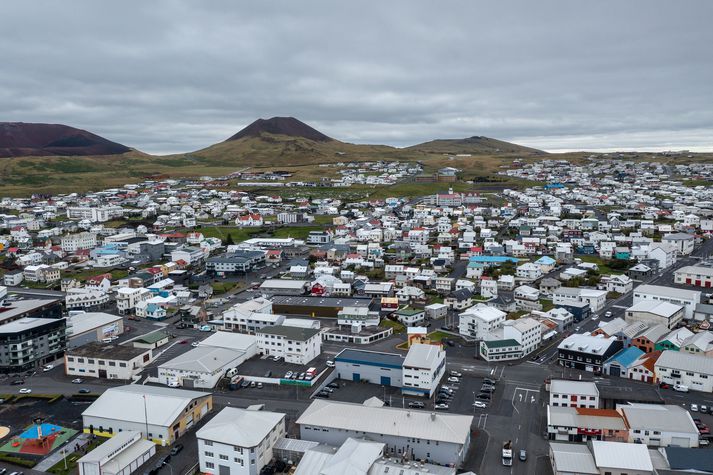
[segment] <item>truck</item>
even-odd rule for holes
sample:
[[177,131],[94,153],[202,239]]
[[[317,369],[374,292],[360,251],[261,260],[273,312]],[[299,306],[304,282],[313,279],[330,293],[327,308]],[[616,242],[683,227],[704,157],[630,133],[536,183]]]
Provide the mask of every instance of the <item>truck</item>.
[[502,453],[502,466],[512,466],[512,441],[508,441],[503,444]]

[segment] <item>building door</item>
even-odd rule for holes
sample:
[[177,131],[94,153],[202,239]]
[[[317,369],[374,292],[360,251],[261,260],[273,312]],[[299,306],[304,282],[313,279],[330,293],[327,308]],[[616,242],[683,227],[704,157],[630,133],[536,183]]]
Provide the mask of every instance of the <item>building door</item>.
[[611,366],[610,364],[609,370],[610,376],[620,376],[620,374],[621,368],[617,365],[612,364]]
[[355,382],[359,382],[360,380],[360,374],[358,373],[353,373],[353,381]]
[[231,473],[229,466],[219,465],[219,471],[218,475],[230,475]]
[[99,369],[98,372],[98,377],[101,378],[107,378],[107,371],[104,369]]
[[391,384],[391,378],[387,376],[381,376],[381,384],[385,386],[390,386]]

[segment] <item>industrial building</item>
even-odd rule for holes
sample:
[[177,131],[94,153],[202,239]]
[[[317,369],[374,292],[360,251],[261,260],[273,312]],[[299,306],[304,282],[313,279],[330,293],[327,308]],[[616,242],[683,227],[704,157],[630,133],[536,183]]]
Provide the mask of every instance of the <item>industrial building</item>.
[[362,404],[331,401],[321,399],[314,401],[296,421],[299,426],[301,439],[336,446],[343,444],[348,438],[365,438],[371,441],[385,443],[384,456],[402,457],[406,460],[424,460],[431,463],[460,466],[465,458],[470,444],[472,416],[429,412],[384,406],[378,399],[373,398]]
[[65,363],[65,374],[69,376],[90,377],[109,379],[131,380],[141,372],[153,359],[153,350],[126,345],[120,345],[92,342],[67,351],[64,357]]
[[276,295],[273,299],[273,312],[280,314],[285,314],[304,315],[316,317],[337,317],[341,311],[347,308],[370,308],[374,299],[368,298],[350,298],[307,296],[294,296]]
[[160,445],[170,445],[211,411],[213,406],[212,395],[208,393],[144,385],[126,385],[108,389],[82,413],[84,432],[100,436],[111,437],[121,432],[130,431],[138,431],[146,438]]
[[76,463],[79,470],[79,475],[130,475],[151,458],[156,452],[156,444],[143,439],[142,434],[137,431],[122,431],[87,454],[80,458]]

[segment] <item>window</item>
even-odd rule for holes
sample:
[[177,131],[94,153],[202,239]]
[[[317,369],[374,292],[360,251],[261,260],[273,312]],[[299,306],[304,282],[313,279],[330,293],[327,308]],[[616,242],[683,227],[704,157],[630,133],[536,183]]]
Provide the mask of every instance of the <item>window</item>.
[[210,462],[206,462],[205,464],[206,468],[208,468],[213,469],[214,467],[214,463]]
[[213,442],[209,440],[205,440],[204,443],[204,445],[208,446],[212,446],[213,444]]
[[214,453],[213,452],[205,451],[204,454],[205,456],[210,457],[214,457]]
[[229,460],[229,457],[226,455],[220,454],[219,457],[222,460]]

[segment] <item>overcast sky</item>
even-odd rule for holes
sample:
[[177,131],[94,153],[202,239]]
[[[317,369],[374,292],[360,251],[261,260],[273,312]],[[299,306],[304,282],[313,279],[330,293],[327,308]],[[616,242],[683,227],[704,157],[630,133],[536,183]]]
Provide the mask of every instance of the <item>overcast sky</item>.
[[484,135],[550,150],[593,149],[672,149],[713,150],[713,1],[532,1],[414,1],[177,1],[5,0],[0,7],[0,121],[51,122],[76,126],[150,153],[190,152],[227,138],[258,117],[293,115],[336,139],[360,143],[386,143],[402,147],[433,139]]

